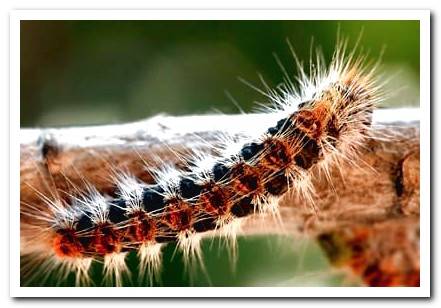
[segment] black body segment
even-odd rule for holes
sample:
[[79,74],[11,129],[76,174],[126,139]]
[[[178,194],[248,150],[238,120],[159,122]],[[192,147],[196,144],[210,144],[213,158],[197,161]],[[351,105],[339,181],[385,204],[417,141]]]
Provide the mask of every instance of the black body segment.
[[165,203],[163,194],[164,192],[163,188],[158,185],[148,187],[144,189],[143,194],[143,206],[145,211],[149,213],[152,212],[160,212],[164,207]]

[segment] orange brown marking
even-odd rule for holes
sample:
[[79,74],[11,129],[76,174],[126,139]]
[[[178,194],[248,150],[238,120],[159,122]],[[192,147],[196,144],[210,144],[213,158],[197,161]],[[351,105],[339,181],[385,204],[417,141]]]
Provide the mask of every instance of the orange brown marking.
[[91,246],[97,254],[103,255],[121,251],[121,236],[120,232],[113,227],[111,223],[105,222],[97,225],[93,231]]
[[177,198],[173,198],[167,202],[166,208],[167,207],[166,211],[163,216],[163,220],[172,230],[177,231],[182,231],[190,228],[193,223],[194,218],[193,215],[193,210],[190,204],[184,201]]
[[230,209],[232,205],[231,199],[232,195],[228,188],[222,186],[213,182],[209,182],[211,183],[206,184],[202,190],[197,204],[205,213],[218,215],[223,215],[227,213]]
[[252,194],[258,194],[263,192],[263,187],[261,181],[262,175],[258,167],[250,165],[244,162],[241,162],[234,166],[231,172],[231,182],[232,188],[237,194],[242,196]]
[[77,237],[74,230],[70,229],[65,229],[61,230],[58,230],[53,240],[53,248],[56,255],[60,257],[81,257],[84,251],[83,247]]
[[294,153],[292,148],[285,142],[281,140],[274,138],[268,138],[264,143],[265,152],[262,156],[258,163],[258,166],[271,171],[276,172],[280,171],[287,168],[293,161]]
[[127,229],[127,237],[133,242],[142,243],[154,240],[157,231],[157,227],[155,221],[149,217],[147,213],[141,210],[130,215],[130,223]]
[[296,124],[298,128],[311,138],[317,140],[321,138],[326,131],[327,125],[330,119],[330,106],[331,102],[325,99],[318,101],[314,102],[312,109],[301,110],[294,114],[292,119]]

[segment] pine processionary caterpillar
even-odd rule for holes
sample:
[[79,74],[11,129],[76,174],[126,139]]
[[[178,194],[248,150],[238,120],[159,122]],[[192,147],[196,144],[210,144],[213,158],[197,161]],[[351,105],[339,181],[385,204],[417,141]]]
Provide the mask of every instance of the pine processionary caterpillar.
[[[34,269],[38,262],[48,272],[58,272],[61,280],[74,271],[77,285],[90,285],[89,273],[92,262],[103,262],[103,278],[117,286],[121,285],[122,277],[129,274],[125,259],[128,252],[136,250],[139,261],[139,272],[147,277],[150,283],[159,275],[161,260],[161,247],[169,242],[176,242],[189,265],[202,262],[199,244],[202,234],[219,230],[234,245],[235,230],[240,224],[241,219],[256,212],[270,214],[280,220],[277,203],[279,198],[288,191],[303,195],[313,203],[312,190],[309,180],[312,170],[317,168],[329,176],[328,168],[344,160],[351,160],[368,135],[373,108],[383,96],[378,80],[374,74],[377,67],[363,64],[364,58],[346,52],[346,42],[340,42],[329,66],[325,68],[323,59],[320,55],[307,73],[294,55],[299,69],[298,86],[286,75],[286,84],[274,90],[267,88],[265,94],[273,104],[265,111],[279,115],[279,121],[272,127],[264,128],[259,132],[253,132],[253,136],[233,139],[226,137],[222,146],[213,147],[212,154],[196,153],[183,159],[186,165],[183,171],[165,163],[157,168],[148,170],[154,177],[156,184],[147,184],[129,174],[116,171],[117,198],[109,198],[90,185],[85,191],[70,193],[67,198],[56,196],[52,198],[42,195],[44,206],[21,205],[21,233],[22,275],[26,281],[32,279]],[[26,256],[33,256],[29,262]]]

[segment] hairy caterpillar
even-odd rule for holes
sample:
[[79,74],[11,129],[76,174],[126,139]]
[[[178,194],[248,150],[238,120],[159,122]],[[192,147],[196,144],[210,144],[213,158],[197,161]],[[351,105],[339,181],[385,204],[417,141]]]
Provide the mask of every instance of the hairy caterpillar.
[[[71,193],[69,197],[50,198],[42,195],[45,202],[45,208],[27,205],[22,205],[22,255],[34,255],[36,262],[42,260],[49,271],[59,271],[61,280],[71,271],[75,272],[77,285],[89,285],[89,270],[92,262],[104,262],[103,277],[117,286],[121,285],[121,277],[129,274],[125,262],[127,252],[136,250],[139,258],[139,271],[153,281],[159,270],[161,247],[168,242],[176,242],[190,265],[201,261],[199,246],[201,234],[219,229],[234,243],[234,230],[242,218],[257,212],[278,216],[277,200],[287,191],[297,192],[312,201],[312,188],[309,181],[312,168],[319,168],[326,176],[329,166],[336,164],[342,159],[349,160],[368,136],[372,110],[382,96],[378,81],[374,76],[375,69],[362,64],[364,58],[355,58],[354,53],[346,54],[343,43],[337,50],[328,68],[324,67],[323,59],[319,58],[308,74],[298,62],[300,72],[298,89],[288,78],[286,85],[274,90],[268,89],[267,95],[273,105],[266,111],[277,114],[280,120],[271,127],[262,127],[262,132],[255,132],[256,137],[246,137],[235,140],[227,138],[224,145],[213,149],[212,155],[194,153],[192,157],[183,159],[187,167],[182,171],[165,164],[155,170],[149,169],[157,184],[147,184],[128,174],[117,172],[115,179],[118,197],[109,199],[90,185],[86,191]],[[22,267],[25,278],[31,272],[35,264],[27,263]]]

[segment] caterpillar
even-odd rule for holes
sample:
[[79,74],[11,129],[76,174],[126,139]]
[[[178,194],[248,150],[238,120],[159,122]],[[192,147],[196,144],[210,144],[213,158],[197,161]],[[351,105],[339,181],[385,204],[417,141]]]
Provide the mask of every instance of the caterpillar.
[[174,241],[185,257],[187,265],[203,264],[199,246],[202,236],[211,232],[221,232],[234,247],[236,230],[240,225],[241,220],[255,213],[269,214],[280,220],[277,201],[287,192],[302,195],[313,205],[313,188],[310,183],[311,171],[318,168],[325,176],[329,176],[329,168],[343,160],[350,161],[369,136],[372,113],[377,103],[384,97],[381,85],[375,75],[378,66],[364,63],[365,58],[347,51],[347,41],[339,43],[328,67],[320,53],[307,72],[293,52],[299,74],[294,83],[287,73],[285,83],[273,90],[266,86],[265,94],[271,103],[264,111],[277,116],[279,120],[270,127],[262,127],[248,136],[236,138],[221,135],[222,145],[212,146],[211,154],[195,152],[182,159],[186,167],[181,171],[165,162],[155,169],[147,166],[156,183],[146,183],[130,174],[119,171],[115,172],[116,197],[108,197],[89,184],[84,191],[73,191],[64,196],[49,197],[40,193],[42,205],[21,204],[21,228],[22,282],[30,281],[35,275],[37,265],[48,273],[57,272],[61,281],[74,272],[76,285],[91,285],[90,268],[95,261],[103,263],[103,280],[114,286],[121,286],[123,276],[130,276],[125,260],[129,252],[136,251],[139,261],[139,272],[149,286],[156,280],[160,271],[162,246]]

